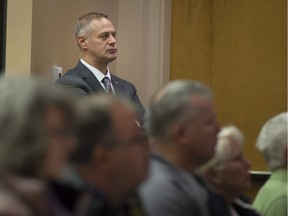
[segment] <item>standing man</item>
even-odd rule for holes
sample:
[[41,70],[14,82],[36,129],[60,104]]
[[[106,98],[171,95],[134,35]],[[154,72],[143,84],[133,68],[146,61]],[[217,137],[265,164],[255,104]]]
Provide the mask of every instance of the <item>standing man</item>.
[[115,95],[121,95],[129,99],[135,107],[140,122],[141,124],[145,110],[139,99],[135,85],[112,74],[109,69],[108,64],[117,58],[116,31],[113,25],[106,14],[91,12],[79,18],[76,25],[75,34],[78,46],[80,50],[80,56],[81,58],[75,68],[68,70],[66,74],[56,81],[56,83],[61,84],[67,87],[77,95],[85,95],[93,93],[108,92]]
[[162,215],[169,216],[203,216],[209,215],[207,207],[207,195],[204,189],[199,185],[194,176],[194,171],[213,156],[219,130],[219,125],[217,121],[211,94],[208,88],[199,82],[179,80],[181,81],[173,81],[160,90],[152,100],[147,112],[148,118],[146,122],[148,127],[147,131],[151,132],[151,143],[154,149],[151,159],[150,167],[151,171],[150,176],[146,182],[140,187],[140,192],[143,203],[148,215],[153,216],[158,216]]

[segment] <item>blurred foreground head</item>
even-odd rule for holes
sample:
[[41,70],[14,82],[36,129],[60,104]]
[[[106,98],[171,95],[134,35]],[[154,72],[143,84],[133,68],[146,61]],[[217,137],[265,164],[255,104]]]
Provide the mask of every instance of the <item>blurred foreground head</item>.
[[228,126],[222,128],[218,135],[218,139],[217,144],[215,148],[215,153],[211,160],[210,160],[204,165],[200,168],[200,172],[211,187],[218,193],[224,197],[229,203],[232,202],[240,195],[251,186],[250,175],[249,170],[251,166],[249,162],[245,158],[243,154],[243,150],[244,138],[242,133],[237,127],[233,126]]
[[275,116],[267,121],[263,126],[259,135],[256,146],[260,151],[263,155],[270,169],[274,170],[278,168],[287,168],[287,122],[288,116],[287,112],[285,112]]
[[0,173],[25,176],[29,177],[52,178],[58,175],[68,158],[70,151],[75,145],[73,133],[75,122],[75,117],[74,102],[61,90],[43,81],[23,78],[7,78],[1,77],[0,82]]
[[103,95],[93,95],[85,97],[81,100],[79,109],[80,113],[78,136],[79,144],[72,156],[72,162],[81,174],[82,177],[92,185],[99,189],[113,202],[117,202],[131,193],[134,192],[138,185],[147,177],[148,169],[148,143],[145,135],[135,120],[136,116],[135,112],[131,105],[124,99],[105,94]]
[[159,149],[165,149],[165,153],[169,149],[174,158],[178,156],[178,162],[182,164],[186,164],[194,169],[202,164],[212,157],[217,139],[217,134],[219,130],[219,125],[217,120],[211,93],[209,88],[204,84],[198,81],[182,80],[177,80],[169,83],[165,86],[152,98],[147,114],[147,130],[150,134],[152,138],[156,142]]

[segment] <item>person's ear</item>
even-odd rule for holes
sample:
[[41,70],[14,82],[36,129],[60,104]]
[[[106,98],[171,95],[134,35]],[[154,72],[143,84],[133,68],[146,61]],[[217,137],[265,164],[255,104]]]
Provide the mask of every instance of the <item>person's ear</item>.
[[171,132],[172,140],[180,144],[190,143],[190,141],[188,137],[186,136],[187,134],[185,126],[182,124],[175,124],[172,128]]
[[87,38],[83,37],[84,36],[80,36],[77,38],[77,42],[80,48],[81,47],[83,49],[87,49]]

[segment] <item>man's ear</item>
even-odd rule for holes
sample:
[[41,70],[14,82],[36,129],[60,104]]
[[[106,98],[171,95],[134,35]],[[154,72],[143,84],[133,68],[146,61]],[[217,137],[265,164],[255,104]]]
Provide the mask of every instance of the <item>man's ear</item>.
[[172,127],[171,132],[171,136],[172,140],[176,142],[177,143],[182,144],[189,143],[188,137],[186,135],[186,129],[184,125],[182,124],[176,124]]
[[87,38],[83,37],[84,36],[80,36],[77,38],[77,42],[79,46],[83,49],[87,49]]

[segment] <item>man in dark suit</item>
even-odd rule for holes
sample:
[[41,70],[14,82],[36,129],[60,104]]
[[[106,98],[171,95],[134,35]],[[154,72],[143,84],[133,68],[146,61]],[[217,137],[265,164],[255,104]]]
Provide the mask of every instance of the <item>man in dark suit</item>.
[[75,68],[68,70],[66,74],[59,78],[56,83],[65,86],[74,93],[79,96],[86,95],[93,93],[102,93],[105,91],[115,95],[123,96],[131,101],[134,105],[137,112],[140,123],[142,123],[143,117],[145,110],[139,99],[136,88],[132,83],[122,79],[110,73],[108,64],[117,58],[116,31],[108,16],[100,13],[93,12],[82,16],[77,21],[75,32],[77,43],[80,50],[80,56],[81,58]]

